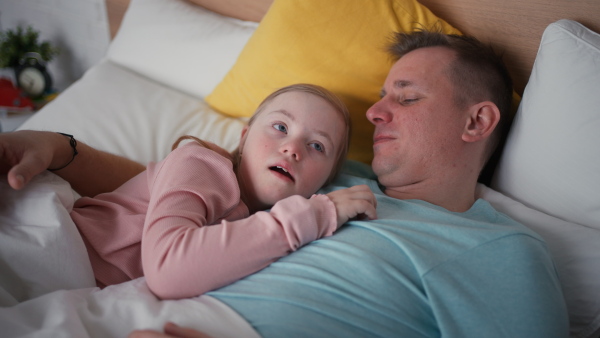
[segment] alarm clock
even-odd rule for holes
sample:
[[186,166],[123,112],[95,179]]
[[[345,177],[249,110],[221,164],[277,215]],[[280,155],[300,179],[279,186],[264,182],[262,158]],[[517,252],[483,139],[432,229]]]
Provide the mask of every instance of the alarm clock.
[[46,68],[45,63],[40,54],[38,53],[29,52],[25,54],[23,58],[20,61],[15,71],[17,85],[24,91],[27,96],[34,98],[41,96],[45,92],[50,91],[52,84],[52,79]]

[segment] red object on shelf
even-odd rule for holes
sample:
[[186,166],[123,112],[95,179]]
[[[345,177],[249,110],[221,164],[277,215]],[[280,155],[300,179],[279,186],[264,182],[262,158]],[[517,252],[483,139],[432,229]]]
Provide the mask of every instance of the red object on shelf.
[[15,87],[11,80],[7,78],[0,78],[0,108],[8,111],[9,112],[25,112],[32,111],[34,107],[33,101],[24,94],[21,89]]

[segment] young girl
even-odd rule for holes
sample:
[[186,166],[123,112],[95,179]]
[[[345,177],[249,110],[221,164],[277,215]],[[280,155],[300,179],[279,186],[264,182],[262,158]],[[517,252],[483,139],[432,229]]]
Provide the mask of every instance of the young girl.
[[[147,169],[111,193],[97,195],[93,198],[83,197],[76,202],[71,215],[85,241],[98,286],[102,287],[144,276],[150,289],[160,298],[182,298],[195,296],[225,285],[259,270],[281,257],[311,241],[331,234],[350,218],[363,214],[375,219],[375,197],[365,185],[333,192],[326,195],[313,195],[317,190],[331,180],[338,172],[346,155],[350,130],[348,113],[342,102],[323,88],[314,85],[300,84],[282,88],[266,98],[243,130],[238,150],[232,156],[217,146],[197,140],[178,147],[179,139],[173,150],[163,161],[148,165]],[[270,208],[270,212],[261,211]]]

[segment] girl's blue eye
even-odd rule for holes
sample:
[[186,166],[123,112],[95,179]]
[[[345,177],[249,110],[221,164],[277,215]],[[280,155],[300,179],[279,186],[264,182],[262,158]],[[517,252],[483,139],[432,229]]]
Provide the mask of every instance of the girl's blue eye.
[[277,123],[273,125],[273,128],[281,132],[286,133],[287,133],[287,127],[284,125],[280,123]]
[[316,150],[320,152],[324,152],[324,146],[319,143],[311,143],[311,146]]

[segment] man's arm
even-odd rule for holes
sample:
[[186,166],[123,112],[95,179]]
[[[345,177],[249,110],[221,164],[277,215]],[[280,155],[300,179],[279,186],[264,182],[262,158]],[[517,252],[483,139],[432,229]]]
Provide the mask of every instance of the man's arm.
[[70,183],[73,189],[83,196],[94,196],[100,193],[114,190],[122,184],[145,169],[143,165],[123,157],[101,151],[77,141],[77,154],[71,163],[73,152],[69,137],[54,132],[34,131],[18,131],[16,132],[0,134],[0,173],[8,173],[8,183],[15,189],[19,189],[26,185],[34,176],[49,168],[60,168],[69,162],[68,166],[53,172]]

